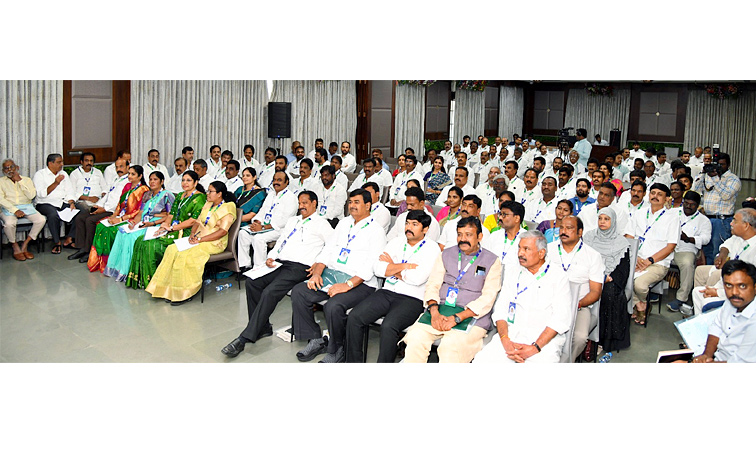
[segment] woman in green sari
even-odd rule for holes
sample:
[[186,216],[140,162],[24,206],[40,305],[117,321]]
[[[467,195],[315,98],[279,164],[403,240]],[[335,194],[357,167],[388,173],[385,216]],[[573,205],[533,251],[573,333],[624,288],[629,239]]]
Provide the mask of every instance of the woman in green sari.
[[138,238],[134,244],[131,262],[126,280],[126,286],[136,289],[144,289],[153,277],[167,247],[177,239],[188,235],[195,221],[207,200],[203,187],[199,183],[199,177],[196,172],[188,170],[183,173],[181,184],[183,193],[174,200],[170,214],[162,219],[156,219],[156,224],[160,224],[159,232],[166,235],[145,241],[143,237]]
[[267,195],[267,190],[258,186],[256,172],[254,168],[248,167],[242,171],[242,179],[244,186],[237,189],[234,193],[236,197],[236,207],[242,209],[243,214],[242,219],[241,226],[249,225],[254,217],[259,211]]
[[88,268],[91,272],[99,271],[103,272],[107,266],[108,258],[118,230],[117,226],[141,215],[142,196],[149,190],[143,176],[143,168],[139,165],[132,165],[128,171],[128,177],[129,183],[124,186],[119,202],[112,216],[105,219],[107,226],[101,223],[97,225],[87,264]]
[[134,218],[127,224],[120,226],[111,250],[109,261],[102,275],[115,278],[119,282],[125,282],[129,270],[135,241],[144,236],[147,228],[162,222],[164,217],[168,215],[175,198],[173,194],[164,188],[164,174],[159,171],[153,171],[149,176],[149,184],[150,190],[142,197],[141,215]]

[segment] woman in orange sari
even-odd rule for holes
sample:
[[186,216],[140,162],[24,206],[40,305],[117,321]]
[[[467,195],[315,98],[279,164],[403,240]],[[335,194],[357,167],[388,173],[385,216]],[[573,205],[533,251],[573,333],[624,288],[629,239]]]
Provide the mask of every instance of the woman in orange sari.
[[134,165],[129,168],[128,175],[129,183],[124,186],[119,202],[112,216],[103,220],[108,226],[101,223],[97,225],[87,264],[91,272],[99,271],[103,272],[106,267],[111,248],[117,234],[119,225],[141,215],[140,206],[143,195],[150,190],[144,181],[143,168],[139,165]]

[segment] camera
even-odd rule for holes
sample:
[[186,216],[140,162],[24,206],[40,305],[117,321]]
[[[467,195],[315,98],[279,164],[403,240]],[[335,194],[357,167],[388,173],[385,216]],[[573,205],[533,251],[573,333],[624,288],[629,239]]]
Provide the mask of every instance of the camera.
[[703,165],[703,172],[711,176],[719,176],[723,173],[719,163],[720,155],[720,148],[719,144],[712,144],[712,163]]

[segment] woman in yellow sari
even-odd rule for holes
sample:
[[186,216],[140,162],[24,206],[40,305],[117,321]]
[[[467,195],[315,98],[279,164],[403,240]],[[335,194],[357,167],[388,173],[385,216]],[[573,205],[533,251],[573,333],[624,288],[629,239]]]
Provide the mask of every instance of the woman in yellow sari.
[[214,181],[209,186],[207,193],[207,201],[192,227],[189,242],[192,247],[179,252],[176,243],[169,245],[161,262],[145,290],[156,298],[162,298],[176,306],[189,301],[201,288],[204,268],[210,256],[225,251],[228,239],[228,231],[236,218],[235,196],[227,190],[226,185],[220,181]]

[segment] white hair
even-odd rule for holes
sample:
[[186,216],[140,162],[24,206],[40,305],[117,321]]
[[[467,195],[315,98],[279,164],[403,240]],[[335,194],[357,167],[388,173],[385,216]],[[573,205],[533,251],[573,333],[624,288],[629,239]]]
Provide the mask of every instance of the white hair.
[[537,249],[538,251],[543,250],[548,254],[547,246],[548,244],[546,239],[544,235],[540,231],[535,230],[531,231],[527,231],[520,236],[521,240],[529,238],[535,238],[536,242]]

